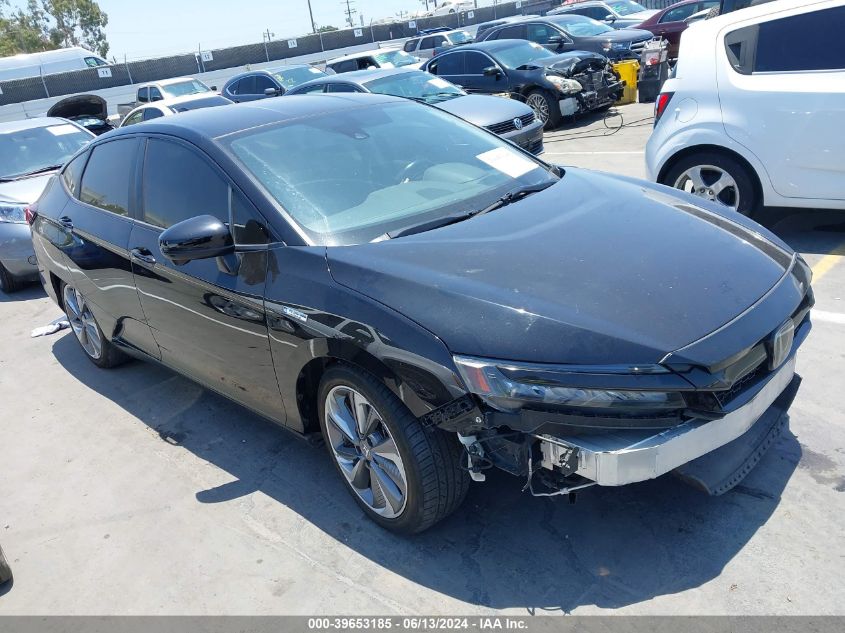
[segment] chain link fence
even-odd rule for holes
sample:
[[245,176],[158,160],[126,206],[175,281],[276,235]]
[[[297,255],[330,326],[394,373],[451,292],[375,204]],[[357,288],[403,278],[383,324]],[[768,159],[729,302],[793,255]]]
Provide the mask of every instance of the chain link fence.
[[[550,9],[562,4],[562,0],[537,0],[532,2],[507,2],[443,16],[419,18],[388,24],[374,24],[298,37],[146,60],[127,62],[106,67],[0,82],[0,105],[5,105],[129,85],[274,61],[283,61],[289,58],[326,53],[326,58],[333,57],[332,51],[350,47],[412,37],[422,30],[439,27],[458,28],[521,14],[543,14]],[[673,4],[679,0],[640,0],[648,8],[661,8]]]

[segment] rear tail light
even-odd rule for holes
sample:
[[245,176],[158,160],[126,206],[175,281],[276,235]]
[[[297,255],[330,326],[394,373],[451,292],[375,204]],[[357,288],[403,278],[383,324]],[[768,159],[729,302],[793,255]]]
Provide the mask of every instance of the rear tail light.
[[664,92],[659,94],[655,103],[654,125],[656,126],[658,122],[666,110],[674,94],[671,92]]
[[34,222],[37,216],[37,205],[33,204],[28,206],[24,209],[25,218],[27,223],[31,226]]

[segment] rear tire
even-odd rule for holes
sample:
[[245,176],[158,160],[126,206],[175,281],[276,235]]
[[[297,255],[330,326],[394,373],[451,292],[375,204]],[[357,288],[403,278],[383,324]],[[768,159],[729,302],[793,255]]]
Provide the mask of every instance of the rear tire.
[[555,129],[560,125],[562,118],[558,102],[548,91],[541,89],[535,89],[526,94],[526,103],[534,112],[536,118],[544,123],[544,129],[549,130]]
[[10,294],[20,290],[23,284],[16,278],[0,263],[0,289],[5,293]]
[[97,366],[104,369],[114,367],[127,361],[129,357],[106,339],[84,298],[74,287],[66,283],[62,283],[60,290],[65,313],[77,340],[86,356]]
[[462,503],[469,486],[468,473],[459,466],[463,450],[455,437],[437,429],[425,430],[398,397],[372,375],[349,365],[342,364],[330,368],[322,378],[318,393],[320,427],[331,458],[348,489],[367,516],[382,527],[400,534],[414,534],[427,529],[450,514]]
[[760,202],[753,176],[742,163],[730,155],[716,152],[701,152],[686,156],[677,161],[665,174],[660,182],[671,187],[685,190],[694,195],[710,200],[750,217],[757,211]]

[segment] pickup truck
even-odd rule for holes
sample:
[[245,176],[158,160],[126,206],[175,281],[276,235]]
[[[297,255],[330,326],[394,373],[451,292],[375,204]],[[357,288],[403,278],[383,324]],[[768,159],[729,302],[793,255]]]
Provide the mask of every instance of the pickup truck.
[[118,104],[117,109],[120,121],[137,106],[170,98],[217,91],[217,86],[208,87],[203,82],[191,77],[179,77],[143,84],[137,90],[136,101],[128,103]]

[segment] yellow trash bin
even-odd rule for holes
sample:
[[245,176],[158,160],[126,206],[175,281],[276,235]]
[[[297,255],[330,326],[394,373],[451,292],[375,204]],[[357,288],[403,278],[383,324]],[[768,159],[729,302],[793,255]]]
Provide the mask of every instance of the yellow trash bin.
[[625,83],[623,95],[615,104],[622,105],[632,103],[637,101],[637,80],[639,68],[639,62],[636,60],[627,60],[613,64],[613,69]]

